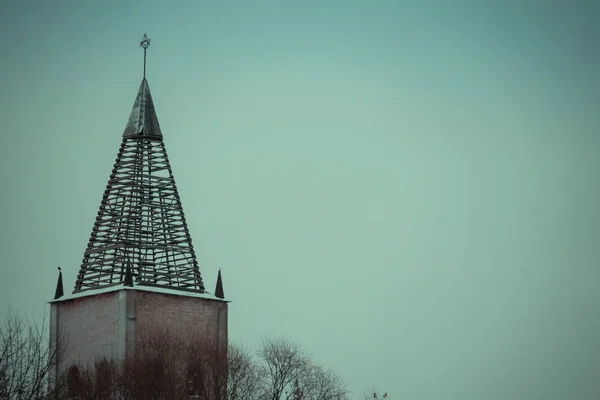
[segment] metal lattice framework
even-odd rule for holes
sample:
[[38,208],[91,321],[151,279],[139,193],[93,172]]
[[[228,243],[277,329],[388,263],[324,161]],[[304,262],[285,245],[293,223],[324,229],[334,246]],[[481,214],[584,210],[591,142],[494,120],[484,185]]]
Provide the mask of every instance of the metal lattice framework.
[[108,182],[76,282],[75,292],[125,283],[128,269],[136,285],[164,286],[169,288],[204,292],[204,287],[179,196],[165,147],[147,82],[144,78],[129,119],[112,173]]

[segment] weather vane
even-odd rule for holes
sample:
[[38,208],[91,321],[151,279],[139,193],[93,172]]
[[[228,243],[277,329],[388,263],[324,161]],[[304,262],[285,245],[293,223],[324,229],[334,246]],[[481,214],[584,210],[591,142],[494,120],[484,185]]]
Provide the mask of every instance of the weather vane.
[[143,39],[140,43],[140,45],[144,50],[144,74],[143,76],[145,80],[146,74],[146,51],[150,44],[150,39],[146,36],[148,35],[144,34]]

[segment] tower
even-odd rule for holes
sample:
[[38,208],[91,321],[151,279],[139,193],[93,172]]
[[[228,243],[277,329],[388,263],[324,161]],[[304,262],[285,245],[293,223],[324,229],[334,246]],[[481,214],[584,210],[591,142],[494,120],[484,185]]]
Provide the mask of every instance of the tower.
[[63,295],[62,272],[59,276],[55,297],[51,302],[50,324],[51,342],[63,335],[69,346],[69,355],[53,369],[54,378],[73,365],[88,365],[101,359],[123,360],[139,346],[145,333],[163,328],[181,339],[202,337],[215,342],[220,346],[227,346],[227,302],[224,298],[222,278],[219,270],[217,286],[214,294],[208,293],[205,289],[166,149],[146,76],[146,51],[151,41],[145,35],[141,45],[144,50],[144,74],[127,123],[113,169],[109,178],[79,271],[72,294]]

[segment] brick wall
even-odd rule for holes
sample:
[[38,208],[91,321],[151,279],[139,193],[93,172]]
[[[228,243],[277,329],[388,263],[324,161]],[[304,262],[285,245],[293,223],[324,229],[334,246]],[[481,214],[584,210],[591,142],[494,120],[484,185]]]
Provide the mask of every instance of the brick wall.
[[227,302],[189,296],[160,293],[138,289],[124,289],[59,301],[51,304],[51,317],[50,321],[51,341],[58,331],[63,333],[69,345],[70,351],[68,356],[53,372],[53,376],[59,375],[73,365],[91,366],[95,361],[105,358],[110,359],[123,359],[128,352],[132,351],[145,332],[168,329],[169,334],[177,336],[181,340],[191,340],[206,339],[218,341],[219,345],[227,345]]
[[191,338],[195,339],[204,338],[211,340],[217,340],[222,343],[227,343],[227,303],[208,299],[141,291],[136,291],[136,340],[141,341],[143,333],[159,330],[168,330],[169,334],[174,335],[184,340]]
[[66,360],[59,366],[59,370],[63,370],[74,364],[87,364],[103,357],[112,358],[117,350],[118,344],[119,292],[112,292],[69,300],[64,302],[53,304],[56,322],[54,328],[63,333],[70,351]]

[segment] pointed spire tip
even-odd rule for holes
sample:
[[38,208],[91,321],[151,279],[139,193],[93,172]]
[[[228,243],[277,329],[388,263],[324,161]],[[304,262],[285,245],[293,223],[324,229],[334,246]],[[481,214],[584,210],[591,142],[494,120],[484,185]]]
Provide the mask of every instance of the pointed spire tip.
[[162,140],[162,134],[147,80],[144,78],[141,84],[133,106],[124,132],[122,136],[126,138],[133,137],[145,137],[158,140]]

